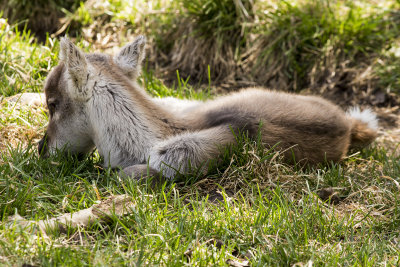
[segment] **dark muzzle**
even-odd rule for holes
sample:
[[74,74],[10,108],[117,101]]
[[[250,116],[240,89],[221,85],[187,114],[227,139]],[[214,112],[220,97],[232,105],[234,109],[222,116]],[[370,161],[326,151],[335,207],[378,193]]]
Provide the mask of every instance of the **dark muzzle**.
[[48,139],[47,133],[46,133],[43,138],[39,141],[38,146],[38,152],[40,157],[46,157],[47,153],[47,137]]

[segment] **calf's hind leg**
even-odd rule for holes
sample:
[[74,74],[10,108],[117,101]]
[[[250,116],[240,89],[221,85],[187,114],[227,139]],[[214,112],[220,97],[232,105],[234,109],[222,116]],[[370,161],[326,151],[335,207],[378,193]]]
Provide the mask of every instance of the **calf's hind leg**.
[[205,168],[200,171],[207,171],[206,167],[209,161],[215,158],[220,152],[221,146],[224,146],[235,143],[235,137],[230,127],[225,125],[192,132],[186,132],[169,138],[155,145],[150,152],[149,165],[152,169],[162,173],[166,178],[173,178],[177,173],[186,174],[192,169]]

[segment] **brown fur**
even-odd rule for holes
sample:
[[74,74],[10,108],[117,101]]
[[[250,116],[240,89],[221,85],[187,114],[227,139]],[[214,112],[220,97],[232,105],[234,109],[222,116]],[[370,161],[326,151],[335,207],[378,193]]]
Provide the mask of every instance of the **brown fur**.
[[319,97],[305,96],[268,91],[257,89],[248,89],[241,92],[223,97],[215,101],[211,101],[201,109],[188,116],[189,121],[199,128],[205,128],[225,124],[239,130],[247,130],[251,136],[255,136],[261,123],[262,140],[269,146],[273,146],[278,143],[280,148],[288,151],[284,153],[287,158],[292,158],[294,153],[296,161],[306,161],[310,163],[317,163],[326,160],[339,161],[346,153],[350,143],[351,121],[339,107]]

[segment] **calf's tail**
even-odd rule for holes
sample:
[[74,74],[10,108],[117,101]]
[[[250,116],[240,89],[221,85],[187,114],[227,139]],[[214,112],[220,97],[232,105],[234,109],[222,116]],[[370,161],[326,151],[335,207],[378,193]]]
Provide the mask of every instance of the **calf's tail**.
[[378,120],[376,114],[370,109],[364,109],[362,112],[359,107],[354,107],[347,111],[347,115],[351,118],[352,122],[351,135],[350,145],[349,149],[360,149],[368,145],[374,141],[378,135]]

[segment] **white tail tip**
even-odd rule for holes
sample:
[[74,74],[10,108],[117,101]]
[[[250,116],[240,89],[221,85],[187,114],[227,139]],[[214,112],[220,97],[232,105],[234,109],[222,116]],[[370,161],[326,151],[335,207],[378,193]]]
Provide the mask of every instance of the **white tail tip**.
[[357,120],[359,120],[367,124],[370,129],[377,130],[378,128],[378,120],[376,115],[372,110],[368,108],[361,111],[359,107],[356,106],[351,108],[346,112],[348,116],[349,116]]

